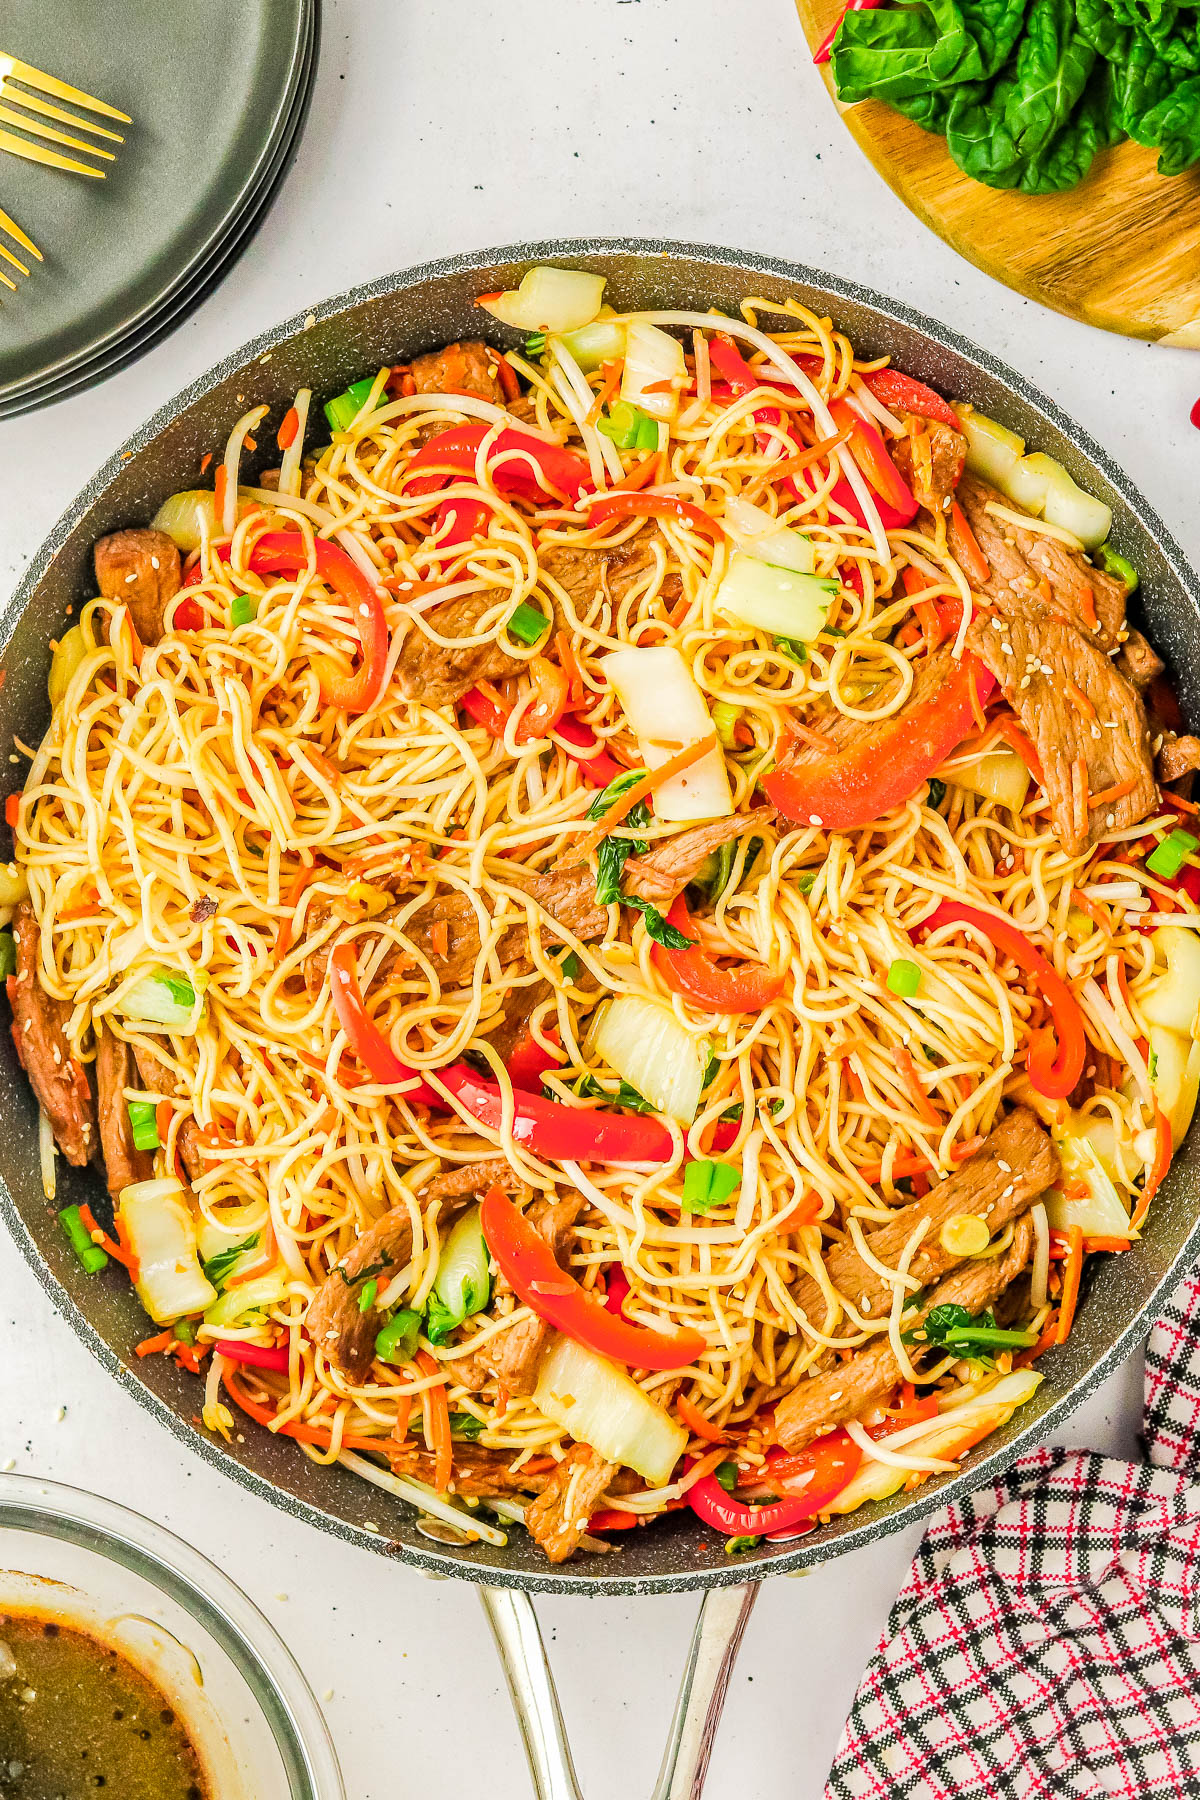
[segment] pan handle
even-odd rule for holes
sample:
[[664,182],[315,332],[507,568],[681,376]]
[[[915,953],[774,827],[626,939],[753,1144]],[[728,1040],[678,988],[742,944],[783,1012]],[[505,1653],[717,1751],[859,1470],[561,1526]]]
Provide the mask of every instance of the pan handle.
[[[696,1621],[662,1763],[652,1800],[699,1800],[736,1656],[757,1595],[758,1583],[712,1589],[705,1595]],[[524,1591],[484,1586],[479,1590],[505,1674],[531,1771],[536,1800],[582,1800],[556,1690],[533,1604]]]

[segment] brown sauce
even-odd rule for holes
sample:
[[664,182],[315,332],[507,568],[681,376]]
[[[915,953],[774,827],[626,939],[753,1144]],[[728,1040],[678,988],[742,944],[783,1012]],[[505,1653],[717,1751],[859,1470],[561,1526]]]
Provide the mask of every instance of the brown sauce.
[[40,1615],[0,1612],[0,1800],[211,1800],[211,1794],[189,1735],[164,1694],[118,1651],[87,1633]]

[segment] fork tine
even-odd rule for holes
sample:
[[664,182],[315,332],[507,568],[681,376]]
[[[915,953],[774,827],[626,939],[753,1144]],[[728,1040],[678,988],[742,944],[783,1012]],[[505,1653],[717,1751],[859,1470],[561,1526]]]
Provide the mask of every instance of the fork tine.
[[35,258],[39,261],[44,260],[41,252],[32,240],[8,214],[0,209],[0,229],[21,245]]
[[125,124],[133,123],[130,116],[110,105],[66,83],[15,58],[7,57],[0,58],[0,68],[21,82],[44,93]]
[[124,142],[124,136],[65,110],[20,89],[8,85],[6,80],[0,76],[0,98],[41,115],[75,127],[119,144]]
[[21,262],[19,258],[2,243],[0,243],[0,254],[10,265],[14,267],[24,276],[28,276],[30,271],[27,265]]
[[65,156],[35,144],[10,132],[0,129],[0,150],[5,150],[31,161],[47,166],[81,174],[99,179],[105,179],[106,171]]
[[0,282],[14,293],[18,291],[16,283],[11,280],[7,275],[0,271]]
[[17,127],[35,137],[48,140],[68,147],[85,151],[94,156],[109,161],[115,160],[114,153],[84,140],[74,137],[6,105],[0,104],[0,121]]

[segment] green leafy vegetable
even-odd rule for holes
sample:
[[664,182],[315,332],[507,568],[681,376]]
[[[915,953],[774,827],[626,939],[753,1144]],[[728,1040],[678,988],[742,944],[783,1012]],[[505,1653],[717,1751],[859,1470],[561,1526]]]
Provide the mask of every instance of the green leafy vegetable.
[[259,1242],[259,1234],[255,1232],[238,1244],[217,1252],[203,1263],[203,1273],[211,1284],[219,1290],[242,1256],[257,1247]]
[[[653,941],[667,948],[678,949],[686,948],[694,942],[666,920],[658,909],[642,898],[626,894],[620,885],[625,863],[631,854],[643,854],[648,848],[647,840],[634,837],[620,837],[609,834],[597,848],[596,902],[603,905],[615,902],[641,911],[645,919],[647,932]],[[589,819],[600,819],[622,793],[642,779],[644,771],[637,769],[623,772],[594,798],[585,816]],[[625,829],[635,831],[648,825],[651,817],[647,802],[641,801],[630,810],[622,823]]]
[[635,1089],[622,1079],[615,1091],[604,1088],[592,1074],[585,1074],[572,1083],[572,1090],[579,1098],[598,1098],[623,1109],[640,1113],[654,1113],[658,1110]]

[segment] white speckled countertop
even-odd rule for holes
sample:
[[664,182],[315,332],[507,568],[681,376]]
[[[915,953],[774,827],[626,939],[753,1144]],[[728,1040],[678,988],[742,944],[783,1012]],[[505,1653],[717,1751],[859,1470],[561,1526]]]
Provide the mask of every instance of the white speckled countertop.
[[[1186,416],[1200,385],[1200,357],[1104,336],[1013,295],[964,263],[909,215],[854,148],[811,65],[790,0],[425,0],[325,0],[324,52],[306,138],[280,199],[244,261],[183,328],[120,376],[58,406],[0,425],[0,583],[10,589],[44,533],[94,468],[163,400],[253,333],[353,282],[459,249],[555,235],[632,234],[708,241],[803,261],[894,294],[986,345],[1053,395],[1125,465],[1194,559],[1200,559],[1199,441]],[[325,1703],[353,1800],[449,1795],[484,1778],[491,1800],[516,1800],[530,1791],[507,1700],[474,1593],[353,1551],[267,1508],[178,1447],[93,1364],[7,1241],[0,1241],[0,1464],[89,1487],[160,1518],[222,1565],[272,1617]],[[746,1637],[709,1781],[713,1800],[817,1797],[849,1702],[916,1542],[912,1530],[805,1578],[768,1584]],[[545,1600],[540,1607],[586,1793],[600,1797],[651,1790],[695,1601],[674,1597],[634,1601]],[[1070,1421],[1069,1442],[1129,1453],[1140,1418],[1141,1357],[1128,1364]]]

